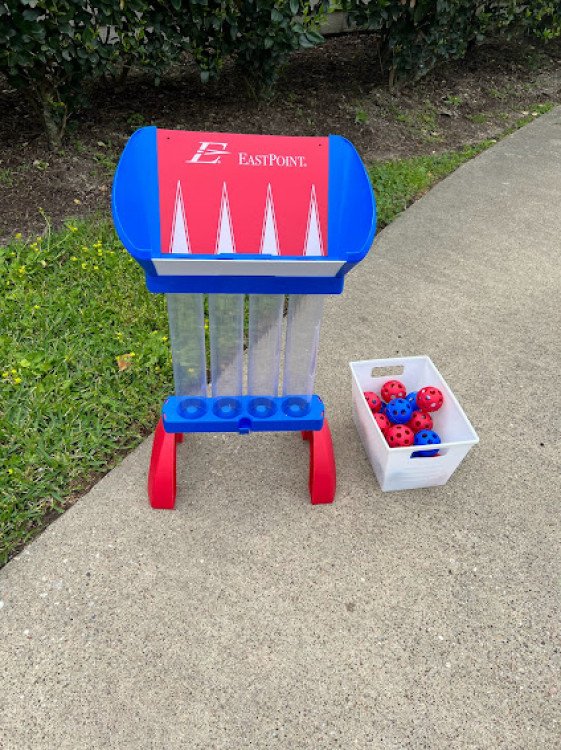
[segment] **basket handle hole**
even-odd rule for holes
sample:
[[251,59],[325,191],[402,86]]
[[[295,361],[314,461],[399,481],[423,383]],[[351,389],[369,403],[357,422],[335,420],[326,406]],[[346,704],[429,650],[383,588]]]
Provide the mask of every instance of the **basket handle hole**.
[[448,454],[449,448],[439,449],[437,456],[418,456],[414,457],[413,454],[414,453],[421,450],[434,450],[437,446],[434,444],[430,444],[428,445],[415,446],[415,450],[410,453],[410,458],[415,458],[415,460],[435,460],[439,458],[442,458]]
[[404,371],[404,365],[396,365],[394,366],[378,367],[374,367],[371,372],[371,377],[389,377],[402,375]]

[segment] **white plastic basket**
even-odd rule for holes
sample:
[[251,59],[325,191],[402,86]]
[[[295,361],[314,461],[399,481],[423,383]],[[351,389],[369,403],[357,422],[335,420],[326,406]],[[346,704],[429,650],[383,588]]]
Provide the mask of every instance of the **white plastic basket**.
[[[479,442],[479,438],[451,390],[428,356],[409,357],[350,362],[352,374],[353,418],[365,449],[382,490],[391,491],[435,486],[445,484],[472,447]],[[439,388],[444,396],[444,405],[435,415],[435,428],[442,438],[438,457],[412,457],[413,452],[419,450],[418,446],[402,448],[390,448],[381,432],[363,395],[364,391],[374,391],[379,394],[382,384],[392,378],[399,379],[406,387],[408,392],[417,390],[426,385],[433,385]]]

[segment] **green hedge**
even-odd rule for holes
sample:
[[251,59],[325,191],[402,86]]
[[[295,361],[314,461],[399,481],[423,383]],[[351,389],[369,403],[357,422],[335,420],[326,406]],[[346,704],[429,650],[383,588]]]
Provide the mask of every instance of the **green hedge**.
[[[156,80],[170,64],[180,62],[184,53],[190,53],[198,65],[203,82],[216,76],[227,56],[235,59],[256,95],[267,91],[274,83],[279,69],[291,51],[323,42],[317,26],[329,8],[329,0],[163,0],[156,2],[137,0],[0,0],[0,72],[6,75],[10,84],[25,92],[42,118],[51,147],[59,146],[69,112],[76,110],[87,96],[88,85],[100,76],[122,78],[132,66],[148,69]],[[530,33],[545,40],[561,34],[561,2],[557,0],[341,0],[341,6],[358,26],[376,30],[391,82],[420,78],[441,61],[464,57],[470,45],[495,34]]]
[[0,3],[0,72],[6,75],[10,84],[23,91],[35,106],[43,120],[47,136],[52,147],[59,145],[69,111],[80,105],[87,93],[87,84],[100,75],[113,76],[126,71],[131,64],[147,65],[154,70],[168,63],[173,51],[172,41],[164,31],[168,26],[163,7],[160,20],[156,14],[147,14],[145,4],[138,0],[115,0],[84,2],[80,0],[7,0]]
[[528,33],[546,40],[561,35],[561,2],[553,0],[342,0],[342,7],[348,12],[350,20],[358,26],[376,31],[381,44],[382,56],[388,68],[390,85],[397,81],[417,79],[426,74],[439,62],[463,57],[471,45],[488,37],[503,34]]
[[284,2],[266,0],[241,0],[237,3],[238,13],[235,19],[237,35],[233,42],[231,51],[235,56],[238,66],[244,73],[250,85],[258,96],[266,92],[274,85],[279,69],[291,52],[299,48],[310,48],[324,41],[318,30],[319,23],[326,14],[329,4],[328,0],[320,0],[314,3],[291,0]]
[[22,90],[36,107],[43,121],[51,147],[60,145],[69,112],[77,108],[87,95],[88,84],[100,76],[120,77],[132,66],[148,68],[156,79],[170,64],[180,62],[185,51],[191,53],[199,67],[203,82],[215,76],[228,54],[235,57],[255,89],[261,91],[274,83],[278,68],[293,49],[312,46],[323,40],[317,31],[317,22],[327,7],[326,0],[313,4],[306,0],[166,0],[159,2],[139,0],[25,0],[0,0],[0,72],[7,76],[10,85]]

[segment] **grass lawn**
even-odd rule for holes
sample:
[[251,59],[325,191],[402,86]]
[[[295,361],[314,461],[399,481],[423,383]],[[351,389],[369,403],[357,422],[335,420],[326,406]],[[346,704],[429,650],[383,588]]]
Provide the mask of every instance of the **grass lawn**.
[[[167,333],[167,317],[163,296],[146,292],[143,272],[118,243],[109,220],[90,220],[67,223],[65,230],[26,242],[19,236],[0,250],[0,445],[0,564],[43,527],[53,514],[61,511],[119,460],[119,456],[133,448],[155,426],[164,397],[172,392],[171,358]],[[372,164],[369,171],[377,194],[380,229],[433,184],[490,145],[492,140],[454,152]]]
[[453,171],[463,163],[477,155],[496,141],[485,141],[477,145],[468,147],[459,151],[430,156],[420,156],[407,159],[372,164],[369,169],[370,178],[375,188],[379,226],[385,226],[395,219],[411,202],[420,197],[438,181]]
[[[462,164],[496,143],[498,139],[485,139],[477,144],[454,151],[431,155],[375,163],[370,166],[369,173],[376,192],[377,208],[379,227],[386,226],[413,201],[420,197],[438,181],[452,172]],[[553,103],[536,104],[532,109],[533,113],[519,119],[514,125],[503,132],[500,137],[505,137],[553,108]]]
[[131,449],[155,424],[163,397],[170,394],[172,379],[164,296],[153,296],[146,292],[142,270],[121,247],[108,220],[70,223],[65,231],[28,243],[17,240],[0,250],[0,387],[2,392],[0,418],[0,558],[2,562],[40,527],[52,512],[60,511],[78,493],[115,464],[119,454]]

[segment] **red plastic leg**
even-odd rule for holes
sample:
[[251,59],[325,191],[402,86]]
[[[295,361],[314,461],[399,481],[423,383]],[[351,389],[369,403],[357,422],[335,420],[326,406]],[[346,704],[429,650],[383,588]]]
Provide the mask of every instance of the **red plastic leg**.
[[306,431],[302,433],[303,439],[310,441],[310,461],[309,484],[310,495],[312,504],[323,504],[333,502],[336,490],[336,468],[331,435],[327,419],[324,419],[323,428],[318,431]]
[[182,434],[167,433],[164,429],[161,417],[156,428],[152,450],[148,480],[148,493],[151,506],[158,509],[174,509],[176,495],[176,444],[184,439]]

